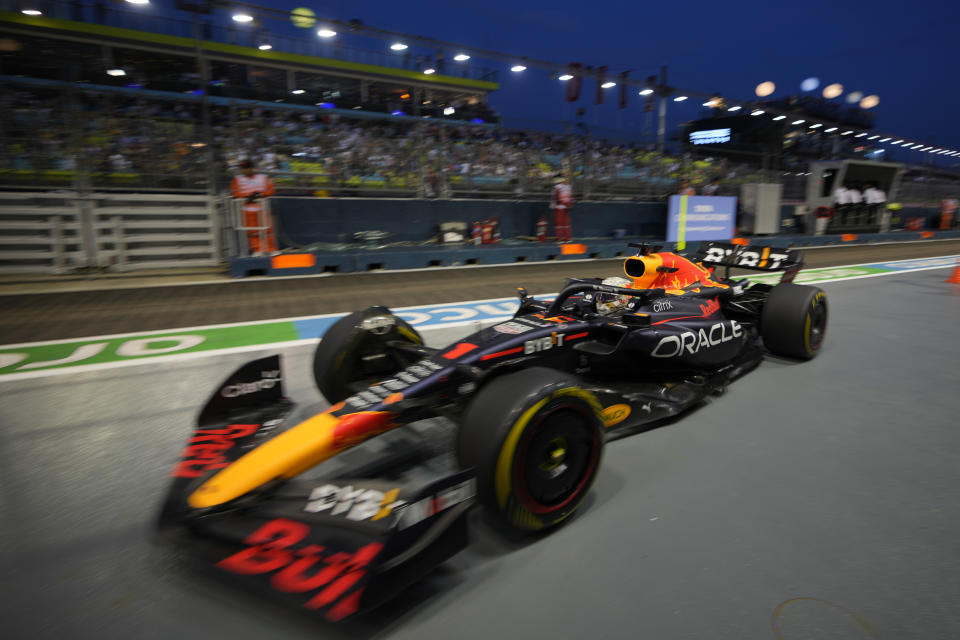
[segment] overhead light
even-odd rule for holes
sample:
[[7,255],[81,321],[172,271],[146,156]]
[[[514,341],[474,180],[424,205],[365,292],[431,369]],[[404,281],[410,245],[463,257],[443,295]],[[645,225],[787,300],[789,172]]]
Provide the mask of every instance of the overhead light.
[[653,93],[653,89],[647,88],[638,92],[638,95],[644,96],[649,95]]
[[811,129],[815,129],[823,126],[822,123],[817,123],[816,124],[812,124],[809,128]]
[[112,69],[107,69],[106,72],[108,75],[116,77],[125,76],[126,74],[125,70],[120,68],[114,68]]
[[861,132],[854,137],[856,138],[860,138],[865,136],[869,134],[865,132]]
[[402,51],[408,49],[408,45],[401,43],[397,42],[390,45],[390,49],[394,51]]
[[443,114],[449,116],[449,115],[453,115],[455,112],[455,108],[453,107],[445,107],[443,111]]
[[818,88],[820,82],[818,78],[814,77],[809,77],[801,83],[801,89],[804,91],[812,91]]
[[293,89],[295,90],[291,90],[291,93],[295,95],[300,95],[305,93],[305,90],[301,89]]
[[892,143],[894,145],[898,145],[902,143],[904,141],[902,140],[898,140]]
[[711,100],[702,104],[703,107],[706,107],[711,108],[715,106],[717,102],[716,100]]
[[423,73],[427,75],[431,75],[435,73],[437,71],[433,68],[427,68],[423,70]]
[[469,60],[471,58],[469,55],[462,53],[455,55],[453,59],[456,61],[461,62]]
[[923,148],[922,147],[921,151],[927,151],[931,149],[933,147],[928,146]]
[[763,110],[758,109],[753,111],[752,111],[750,115],[753,116],[758,116],[763,114],[766,112]]
[[771,94],[775,91],[775,85],[773,82],[768,81],[760,83],[755,89],[755,92],[758,97],[763,97],[767,96]]
[[264,51],[270,50],[272,49],[272,45],[268,43],[265,43],[258,46],[258,49]]
[[854,132],[852,130],[848,130],[840,134],[843,135],[848,135]]
[[787,117],[784,115],[779,115],[775,117],[774,116],[773,121],[779,121],[784,119]]
[[801,124],[805,122],[802,118],[791,123],[793,125],[797,125]]
[[331,38],[336,36],[337,32],[331,29],[327,28],[320,28],[317,32],[317,36],[324,38]]
[[675,103],[676,102],[681,102],[687,99],[687,96],[678,96],[674,98]]
[[830,127],[832,128],[825,129],[824,132],[829,133],[837,130],[839,128],[837,127]]
[[879,135],[874,135],[870,137],[869,136],[868,140],[873,140],[879,138]]
[[516,73],[521,72],[526,70],[528,68],[525,66],[521,65],[517,64],[519,65],[515,65],[510,68],[511,71]]
[[150,0],[126,0],[127,3],[131,4],[140,5],[144,5],[149,4]]
[[921,142],[920,144],[917,144],[910,148],[913,149],[918,149],[923,146]]
[[875,107],[879,102],[878,96],[874,95],[869,95],[860,100],[860,107],[864,109],[869,109]]
[[253,21],[253,16],[247,13],[240,11],[232,15],[232,19],[236,22],[241,23],[248,23]]
[[887,137],[889,138],[884,138],[880,140],[879,139],[879,143],[883,143],[888,141],[892,138]]
[[616,86],[616,82],[606,82],[601,85],[601,88],[608,89]]
[[561,81],[568,81],[572,79],[573,79],[573,75],[567,74],[563,74],[557,78]]
[[742,109],[742,106],[736,105],[727,109],[728,112],[734,112]]
[[825,98],[830,99],[835,98],[839,96],[843,93],[843,85],[838,83],[834,83],[824,88],[822,94]]
[[43,15],[41,11],[37,9],[22,9],[21,12],[22,13],[29,16],[38,16]]

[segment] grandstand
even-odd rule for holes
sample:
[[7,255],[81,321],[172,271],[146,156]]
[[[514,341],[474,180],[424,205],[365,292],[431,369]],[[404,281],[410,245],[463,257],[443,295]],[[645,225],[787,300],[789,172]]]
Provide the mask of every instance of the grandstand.
[[[145,14],[122,2],[47,1],[44,16],[23,16],[9,0],[0,0],[0,187],[9,191],[67,190],[91,201],[97,193],[150,193],[221,196],[241,161],[249,159],[274,178],[280,195],[295,197],[354,198],[489,199],[491,215],[510,208],[501,201],[547,201],[555,173],[568,175],[578,200],[617,203],[662,202],[684,177],[696,188],[718,179],[721,195],[737,195],[743,182],[782,182],[784,201],[792,207],[803,202],[808,176],[807,159],[837,153],[822,146],[804,158],[805,139],[781,145],[779,127],[776,152],[726,154],[714,147],[697,147],[676,139],[673,153],[654,150],[628,132],[589,130],[579,122],[525,129],[511,127],[487,105],[489,93],[498,89],[497,72],[471,61],[452,64],[453,51],[436,48],[444,44],[415,38],[409,52],[390,56],[382,45],[364,47],[303,37],[279,26],[290,17],[279,13],[249,29],[238,28],[217,4],[178,5],[177,11]],[[957,192],[957,174],[920,167],[906,170],[901,193],[917,205],[930,205]],[[182,255],[206,264],[216,261],[216,252],[187,244]],[[830,109],[831,105],[770,103],[769,108]],[[656,225],[634,221],[621,226],[656,234]],[[125,264],[156,265],[161,261],[129,257]],[[865,117],[854,112],[833,114],[838,120]],[[69,262],[84,263],[78,243]],[[168,245],[145,247],[159,256]],[[737,119],[752,126],[759,121],[748,116]]]

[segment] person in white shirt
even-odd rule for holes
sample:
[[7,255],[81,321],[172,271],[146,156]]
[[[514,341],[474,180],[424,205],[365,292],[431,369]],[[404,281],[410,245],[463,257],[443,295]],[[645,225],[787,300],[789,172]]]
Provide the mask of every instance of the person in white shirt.
[[845,222],[850,206],[850,196],[847,187],[843,185],[839,185],[834,191],[833,199],[834,203],[835,221],[841,225]]
[[868,183],[864,192],[864,200],[867,206],[869,218],[871,224],[879,223],[879,232],[889,232],[890,214],[886,207],[886,196],[885,192],[872,183]]
[[849,204],[849,201],[846,187],[842,185],[837,187],[834,191],[834,195],[833,197],[835,205],[844,205]]
[[860,224],[863,210],[863,198],[859,187],[847,185],[847,195],[849,203],[847,219],[846,222],[851,223]]

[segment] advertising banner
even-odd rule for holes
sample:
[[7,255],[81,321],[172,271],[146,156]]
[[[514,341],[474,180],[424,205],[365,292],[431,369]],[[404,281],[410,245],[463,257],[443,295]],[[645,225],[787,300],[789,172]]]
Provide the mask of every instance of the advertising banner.
[[735,220],[737,205],[737,198],[728,196],[686,196],[674,195],[669,198],[667,229],[667,242],[678,242],[678,249],[684,249],[686,241],[717,240],[729,240],[734,236]]

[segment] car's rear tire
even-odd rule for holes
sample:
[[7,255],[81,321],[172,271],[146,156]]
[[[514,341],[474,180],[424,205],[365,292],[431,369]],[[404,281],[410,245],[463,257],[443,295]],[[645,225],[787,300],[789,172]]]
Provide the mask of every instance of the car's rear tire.
[[762,310],[760,322],[760,332],[767,350],[775,354],[800,359],[809,360],[818,354],[825,338],[827,326],[828,310],[826,295],[820,288],[790,283],[783,283],[775,286],[770,292]]
[[605,436],[600,404],[592,393],[582,388],[574,376],[543,368],[530,368],[501,376],[483,387],[467,407],[458,435],[457,456],[462,468],[473,468],[476,474],[478,499],[489,511],[512,527],[524,531],[544,531],[560,524],[578,508],[592,485],[600,464]]
[[417,361],[420,357],[417,353],[392,347],[389,343],[404,342],[420,346],[424,343],[418,332],[402,319],[394,315],[385,307],[371,307],[365,310],[351,313],[337,321],[323,336],[314,354],[313,365],[314,379],[319,390],[332,405],[352,395],[358,383],[372,384]]

